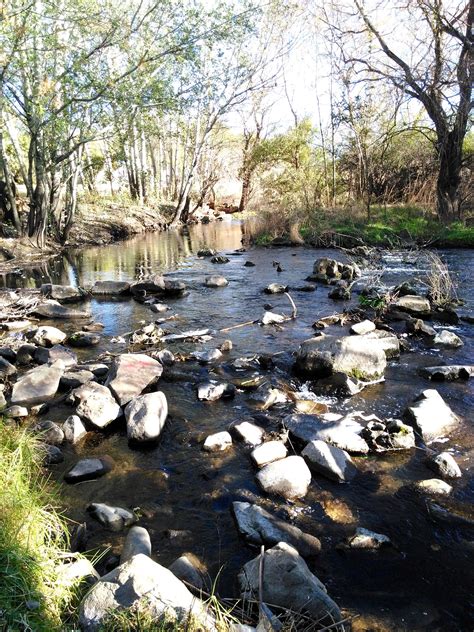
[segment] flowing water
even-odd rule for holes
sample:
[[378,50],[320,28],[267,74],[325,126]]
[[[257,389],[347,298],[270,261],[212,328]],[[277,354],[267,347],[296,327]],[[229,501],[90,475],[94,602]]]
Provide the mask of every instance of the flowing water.
[[[227,429],[234,420],[252,419],[269,431],[279,430],[279,420],[293,408],[289,405],[262,411],[249,393],[239,392],[233,401],[198,402],[195,390],[196,382],[214,376],[230,379],[249,374],[230,367],[232,359],[257,353],[277,354],[277,368],[263,373],[270,382],[291,384],[298,391],[307,388],[290,377],[291,353],[314,332],[310,326],[317,318],[341,311],[342,305],[327,298],[328,288],[319,285],[315,292],[290,290],[298,309],[298,318],[279,329],[250,325],[221,334],[216,330],[257,319],[264,313],[264,304],[270,302],[278,313],[292,311],[285,295],[265,296],[261,290],[271,282],[281,282],[293,288],[304,285],[316,257],[341,255],[333,251],[298,248],[253,249],[237,254],[246,227],[232,221],[191,228],[184,233],[149,234],[108,246],[82,249],[34,271],[13,273],[0,280],[7,287],[36,286],[46,281],[91,286],[97,279],[132,280],[149,273],[164,272],[189,284],[189,295],[168,302],[179,318],[162,326],[172,332],[205,327],[217,332],[213,340],[199,348],[214,348],[227,337],[233,341],[233,349],[223,363],[205,368],[193,363],[178,364],[174,381],[160,381],[168,400],[171,414],[157,447],[146,450],[129,449],[123,421],[104,433],[90,433],[78,448],[65,448],[65,462],[51,468],[58,481],[79,457],[108,455],[116,461],[114,471],[99,480],[62,488],[67,515],[78,522],[88,521],[88,547],[119,553],[124,535],[108,533],[84,512],[88,502],[101,502],[138,509],[141,524],[150,531],[155,559],[166,566],[187,550],[201,557],[213,579],[219,574],[218,589],[222,595],[236,594],[236,576],[243,564],[257,554],[238,537],[230,509],[233,500],[251,499],[322,539],[322,554],[308,562],[312,571],[326,584],[329,594],[346,610],[355,615],[354,630],[473,630],[474,527],[432,521],[423,498],[410,491],[410,483],[435,476],[425,465],[426,451],[419,450],[355,459],[360,472],[350,484],[337,484],[315,475],[306,499],[293,503],[265,498],[257,486],[247,450],[237,443],[223,454],[206,454],[200,447],[207,434]],[[396,418],[419,392],[434,385],[418,375],[418,367],[446,363],[473,363],[474,325],[463,323],[452,328],[466,343],[461,349],[440,351],[421,345],[389,362],[385,382],[346,400],[329,400],[330,411],[338,413],[358,411]],[[472,519],[474,436],[472,429],[473,381],[434,384],[463,422],[449,440],[432,448],[453,450],[464,476],[455,482],[449,505]],[[124,353],[127,345],[110,340],[157,318],[148,307],[130,299],[91,300],[92,317],[105,325],[101,347],[78,353],[83,360],[105,352]],[[380,267],[383,283],[392,284],[423,277],[423,265],[412,253],[385,255]],[[442,253],[460,283],[459,295],[467,301],[464,309],[474,308],[473,250]],[[337,545],[359,526],[388,535],[395,545],[375,552],[340,549]],[[229,256],[230,262],[219,266],[195,255],[204,244]],[[202,281],[208,274],[224,274],[230,285],[219,289],[205,288]],[[48,418],[62,420],[73,411],[64,405],[48,412]],[[173,352],[192,348],[169,344]],[[284,272],[278,273],[272,262],[279,261]],[[245,261],[252,261],[256,267],[244,267]]]

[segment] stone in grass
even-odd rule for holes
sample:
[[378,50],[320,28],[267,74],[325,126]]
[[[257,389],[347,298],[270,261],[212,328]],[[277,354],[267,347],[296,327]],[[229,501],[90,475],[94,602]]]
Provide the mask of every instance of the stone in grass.
[[203,565],[197,557],[191,553],[184,553],[169,566],[169,570],[179,579],[185,583],[185,584],[194,588],[198,591],[205,589],[206,587],[204,579],[204,569]]
[[8,418],[20,418],[28,416],[28,409],[22,406],[14,405],[2,411],[2,416]]
[[458,423],[458,419],[440,395],[435,389],[426,389],[418,396],[412,405],[407,408],[404,414],[405,420],[419,432],[425,442],[431,441],[448,432],[454,428]]
[[232,440],[231,435],[226,431],[216,433],[208,436],[204,442],[203,449],[208,452],[218,452],[227,450],[232,444]]
[[417,491],[431,495],[449,495],[452,491],[453,487],[441,479],[433,478],[416,482],[414,486]]
[[301,529],[269,513],[257,505],[246,502],[239,502],[235,501],[232,507],[238,530],[248,543],[255,545],[263,545],[272,546],[283,541],[297,549],[300,555],[307,557],[317,555],[321,549],[321,544],[318,538],[303,532]]
[[61,450],[58,446],[48,444],[44,444],[43,465],[49,465],[61,463],[64,461],[64,456]]
[[450,479],[459,478],[462,476],[462,472],[454,458],[449,452],[443,452],[429,458],[426,465],[444,479]]
[[236,424],[231,427],[232,432],[237,436],[237,438],[244,442],[246,445],[254,447],[260,445],[263,441],[265,433],[264,429],[257,425],[247,421],[245,421],[240,423]]
[[354,535],[349,537],[347,541],[348,548],[359,549],[369,549],[373,550],[378,549],[384,545],[391,544],[390,538],[386,535],[377,533],[361,527],[357,527]]
[[166,397],[163,392],[158,391],[133,398],[127,405],[124,411],[127,424],[127,432],[128,440],[133,443],[148,443],[157,441],[165,424],[168,413],[168,406]]
[[268,441],[257,447],[251,452],[251,458],[259,468],[278,460],[283,459],[287,456],[287,449],[283,441],[274,440],[272,441]]
[[206,382],[198,385],[197,394],[199,400],[204,401],[216,401],[220,399],[229,399],[234,397],[236,389],[234,385],[229,383]]
[[290,499],[302,497],[306,496],[311,479],[311,473],[303,458],[298,456],[290,456],[283,459],[276,461],[264,466],[258,473],[256,477],[258,482],[264,491],[268,493],[281,495],[285,498]]
[[87,510],[98,522],[111,531],[118,532],[136,522],[137,518],[134,513],[121,507],[111,506],[104,503],[92,503],[88,505]]
[[67,483],[73,484],[90,480],[94,480],[106,474],[111,471],[112,467],[110,460],[105,457],[103,458],[90,458],[82,459],[79,461],[65,474],[64,479]]
[[316,440],[309,443],[302,452],[302,456],[305,457],[311,469],[323,475],[332,480],[339,482],[346,482],[352,479],[355,475],[357,471],[348,453],[337,447],[320,440]]

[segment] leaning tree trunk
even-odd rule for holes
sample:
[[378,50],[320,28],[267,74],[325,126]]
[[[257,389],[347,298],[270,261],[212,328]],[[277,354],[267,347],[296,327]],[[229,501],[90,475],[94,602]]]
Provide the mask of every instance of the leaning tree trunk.
[[462,147],[458,141],[456,131],[451,131],[447,135],[438,145],[439,159],[439,169],[437,183],[437,210],[440,221],[446,224],[456,220],[461,217],[461,195],[460,191],[462,160]]

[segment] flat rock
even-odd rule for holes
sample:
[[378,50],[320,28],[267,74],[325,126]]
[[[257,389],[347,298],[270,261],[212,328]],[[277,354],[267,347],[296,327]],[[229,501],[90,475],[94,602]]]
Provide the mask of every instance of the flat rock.
[[451,381],[461,379],[466,380],[473,376],[474,376],[474,365],[450,365],[448,366],[444,366],[424,367],[420,370],[420,374],[434,381]]
[[2,416],[8,418],[20,418],[28,416],[28,408],[21,406],[15,405],[3,410],[2,411]]
[[104,428],[121,415],[121,409],[113,397],[110,391],[107,387],[94,382],[89,382],[71,392],[72,401],[77,404],[76,411],[77,415],[87,420],[98,428]]
[[203,450],[210,452],[218,452],[223,451],[231,447],[232,443],[232,438],[228,431],[223,431],[208,436],[205,440],[203,446]]
[[464,344],[460,337],[453,332],[446,330],[442,330],[436,334],[433,340],[433,345],[436,346],[451,348],[457,348],[463,346]]
[[369,333],[375,330],[376,328],[375,324],[371,321],[366,319],[358,323],[353,324],[350,328],[351,333],[358,335],[361,335]]
[[50,347],[54,345],[62,343],[67,337],[67,335],[59,329],[51,326],[41,326],[36,329],[32,338],[31,339],[32,343],[39,345],[39,346]]
[[69,349],[59,344],[56,344],[50,348],[40,347],[37,348],[34,354],[34,360],[40,364],[51,364],[57,361],[61,361],[65,367],[71,367],[76,365],[78,360],[76,354]]
[[232,506],[233,512],[239,531],[246,541],[254,545],[263,545],[272,546],[282,541],[294,547],[303,557],[316,556],[321,550],[321,543],[317,538],[304,532],[299,528],[284,521],[269,513],[257,505],[246,502],[234,502]]
[[124,410],[127,424],[127,434],[129,442],[140,443],[148,443],[157,441],[165,424],[168,413],[168,406],[165,394],[160,391],[134,397],[126,406]]
[[309,465],[310,469],[338,482],[346,482],[352,479],[356,475],[357,471],[350,457],[347,452],[337,447],[320,440],[316,440],[308,443],[301,455],[305,457]]
[[231,260],[227,257],[222,255],[216,255],[211,258],[211,263],[216,264],[222,264],[227,263]]
[[161,376],[163,369],[162,365],[156,360],[144,354],[123,354],[115,358],[109,372],[106,384],[115,396],[117,400],[122,406],[127,403],[134,397],[141,394],[146,387]]
[[416,429],[421,435],[425,442],[430,441],[452,430],[458,423],[458,419],[440,395],[435,389],[427,389],[420,394],[416,399],[413,404],[406,409],[405,414],[406,421]]
[[21,405],[30,406],[43,403],[52,400],[56,395],[59,385],[60,379],[64,371],[64,364],[60,361],[50,365],[37,367],[29,371],[14,384],[11,397],[11,401],[12,405]]
[[226,399],[234,398],[236,389],[233,384],[221,382],[220,383],[214,382],[207,382],[198,385],[197,394],[198,399],[202,401],[216,401],[222,398]]
[[88,505],[87,510],[98,522],[108,529],[115,532],[121,531],[126,527],[130,526],[136,522],[137,518],[134,513],[121,507],[111,506],[104,503],[92,503]]
[[62,428],[64,435],[65,440],[73,444],[77,443],[81,439],[87,434],[87,431],[79,416],[75,415],[70,415],[65,421]]
[[344,419],[332,422],[326,421],[316,415],[306,414],[293,414],[284,418],[283,423],[284,427],[288,429],[293,437],[302,442],[307,443],[316,440],[323,440],[352,454],[366,454],[370,451],[367,443],[359,434],[362,430],[362,426],[351,419]]
[[96,281],[94,285],[91,289],[91,293],[96,296],[115,296],[126,295],[130,293],[130,283],[122,281],[116,281],[104,280],[102,281]]
[[229,282],[226,278],[220,275],[213,275],[211,276],[206,278],[205,281],[205,285],[208,287],[214,288],[223,287],[227,286]]
[[259,468],[263,466],[286,457],[287,455],[287,449],[283,441],[274,440],[272,441],[268,441],[257,447],[251,452],[251,458]]
[[67,482],[72,484],[84,481],[96,479],[106,474],[112,469],[110,463],[106,460],[99,458],[87,458],[79,461],[65,474],[64,479]]
[[78,310],[64,306],[55,301],[49,301],[39,305],[39,306],[34,309],[33,313],[38,316],[49,319],[79,319],[90,318],[90,312]]
[[83,300],[87,297],[87,293],[82,288],[69,285],[60,285],[47,283],[40,286],[40,293],[50,299],[56,300],[60,302],[74,302]]
[[85,370],[77,370],[75,371],[66,371],[61,378],[60,385],[66,389],[73,389],[85,384],[90,381],[96,379],[93,373],[89,371]]
[[419,315],[430,316],[431,308],[429,300],[423,297],[416,295],[406,295],[400,297],[395,301],[392,304],[397,310],[409,313],[415,316],[421,316]]
[[423,493],[430,495],[449,495],[452,491],[452,486],[442,480],[435,478],[417,481],[414,485],[415,489]]
[[246,600],[259,600],[259,589],[264,602],[279,607],[295,612],[303,612],[313,621],[332,624],[342,621],[342,615],[336,603],[330,598],[324,585],[316,576],[312,574],[307,565],[296,549],[285,542],[281,542],[264,553],[263,577],[261,582],[261,560],[259,556],[247,563],[239,574],[238,578],[242,598]]
[[260,445],[263,441],[265,433],[264,429],[257,425],[249,422],[245,421],[240,423],[233,425],[231,429],[235,434],[239,440],[243,441],[246,445],[254,447]]
[[258,472],[256,477],[258,482],[264,491],[268,493],[280,495],[287,499],[291,499],[305,496],[311,481],[311,473],[303,458],[298,456],[290,456],[266,465]]
[[436,473],[444,479],[453,479],[462,477],[462,472],[454,458],[449,452],[443,452],[429,457],[426,464]]

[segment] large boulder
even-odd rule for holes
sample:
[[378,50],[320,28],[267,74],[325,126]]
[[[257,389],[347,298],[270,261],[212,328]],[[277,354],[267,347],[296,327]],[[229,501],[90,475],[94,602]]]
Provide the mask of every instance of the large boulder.
[[11,401],[12,405],[19,405],[32,406],[37,404],[41,404],[54,398],[57,392],[61,376],[64,372],[64,364],[60,361],[52,364],[34,368],[29,371],[24,375],[14,384],[11,397]]
[[98,631],[108,614],[141,606],[147,611],[155,622],[167,621],[185,622],[190,616],[200,623],[203,630],[216,630],[208,614],[202,601],[194,596],[172,572],[144,555],[138,554],[101,578],[91,589],[81,603],[79,619],[81,629],[85,632]]
[[384,373],[387,364],[386,355],[378,340],[369,338],[365,336],[348,336],[341,338],[323,335],[304,341],[297,352],[294,368],[298,374],[315,379],[329,376],[337,372],[343,373],[362,380],[371,380],[380,378]]
[[31,340],[32,343],[39,345],[43,347],[50,347],[54,345],[62,343],[67,337],[67,335],[56,327],[46,326],[41,326],[36,329]]
[[334,624],[342,620],[342,616],[340,610],[336,604],[328,595],[324,585],[309,569],[306,563],[295,548],[284,542],[279,543],[265,552],[263,568],[263,581],[260,583],[261,571],[261,560],[259,556],[245,564],[238,578],[242,597],[247,600],[252,599],[259,599],[259,591],[261,587],[262,598],[265,603],[290,610],[295,613],[304,613],[312,621]]
[[78,360],[76,355],[74,352],[59,344],[56,344],[50,348],[38,347],[34,354],[34,360],[40,364],[51,364],[57,361],[62,361],[65,367],[71,367],[76,365]]
[[156,360],[144,354],[123,354],[115,358],[115,359],[110,369],[106,383],[118,401],[122,406],[126,404],[134,397],[140,395],[147,386],[161,376],[163,369],[162,365]]
[[130,442],[137,443],[148,443],[156,441],[160,435],[166,421],[168,413],[168,406],[166,397],[163,392],[160,391],[139,396],[132,399],[126,406],[124,411],[127,424],[127,435]]
[[113,397],[110,391],[107,387],[94,382],[89,382],[71,392],[71,400],[76,404],[76,414],[87,420],[97,428],[104,428],[121,415],[121,409]]
[[90,318],[90,313],[87,311],[82,311],[61,305],[58,301],[49,300],[40,304],[34,309],[33,313],[38,316],[49,319],[81,319]]
[[349,418],[335,421],[326,421],[316,415],[308,414],[293,414],[284,418],[283,423],[284,427],[289,430],[292,437],[298,441],[306,443],[321,440],[331,444],[351,454],[366,454],[370,451],[367,443],[360,435],[362,427],[359,423]]
[[345,482],[353,478],[357,471],[350,457],[347,452],[322,440],[316,440],[308,443],[301,455],[306,458],[310,468],[332,480],[339,482]]
[[343,263],[327,257],[323,257],[315,261],[313,268],[313,273],[309,280],[319,281],[327,283],[332,283],[338,280],[342,279],[350,282],[361,275],[360,268],[354,263]]
[[321,546],[319,539],[304,532],[300,529],[272,515],[259,506],[246,502],[234,502],[232,508],[239,532],[251,544],[272,546],[281,542],[286,542],[292,546],[304,557],[314,556],[320,552]]
[[266,493],[278,494],[288,499],[292,499],[305,496],[311,481],[311,473],[303,458],[298,456],[290,456],[283,459],[275,461],[263,467],[258,473],[256,477],[260,485]]
[[394,309],[398,311],[407,312],[407,313],[417,317],[423,316],[427,317],[430,315],[431,309],[430,303],[428,299],[417,295],[405,295],[400,297],[390,305],[390,309]]
[[434,389],[427,389],[420,394],[415,400],[413,404],[406,409],[405,414],[406,421],[416,429],[421,435],[425,442],[431,441],[453,429],[459,422],[458,418],[444,401],[440,394]]
[[104,280],[102,281],[96,281],[94,285],[91,290],[91,293],[95,296],[120,296],[129,294],[130,290],[130,283],[122,281],[116,281]]
[[49,283],[41,285],[40,290],[41,293],[48,298],[56,300],[60,302],[73,302],[83,300],[87,297],[87,293],[81,288],[68,285],[58,285]]

